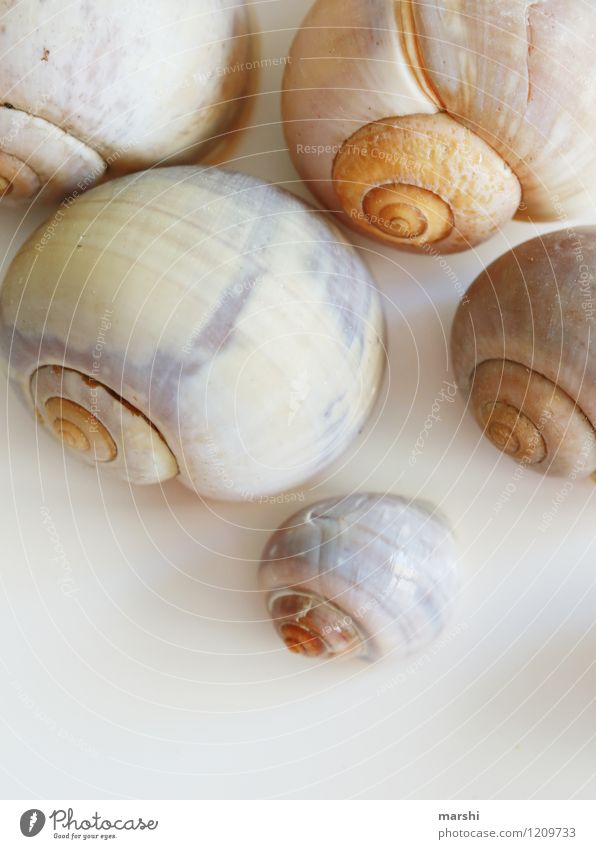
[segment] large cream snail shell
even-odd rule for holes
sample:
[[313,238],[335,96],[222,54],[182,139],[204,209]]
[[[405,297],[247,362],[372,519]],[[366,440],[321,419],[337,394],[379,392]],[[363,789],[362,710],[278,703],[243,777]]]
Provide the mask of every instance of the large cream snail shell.
[[240,499],[276,492],[304,482],[341,453],[359,432],[374,403],[384,367],[383,320],[379,296],[363,263],[337,230],[303,201],[256,178],[212,168],[160,168],[105,183],[60,210],[30,237],[10,266],[0,294],[0,348],[14,388],[73,453],[92,463],[99,462],[132,482],[149,483],[178,475],[183,482],[205,496]]
[[470,287],[456,314],[452,332],[453,365],[459,386],[469,397],[470,408],[493,445],[534,470],[562,476],[579,477],[590,476],[596,469],[596,355],[593,324],[596,317],[596,227],[578,227],[537,237],[509,251],[486,268]]
[[163,163],[194,162],[211,148],[230,127],[246,92],[251,47],[246,10],[241,0],[232,3],[227,0],[146,0],[86,2],[74,0],[3,0],[0,31],[0,193],[9,200],[27,200],[43,189],[42,197],[49,200],[77,194],[98,182],[105,175],[118,175]]
[[449,528],[425,505],[392,495],[372,494],[354,494],[343,498],[330,498],[303,509],[287,520],[272,536],[265,547],[259,572],[260,586],[267,596],[268,609],[280,637],[291,651],[313,657],[330,657],[351,653],[370,660],[386,655],[397,657],[407,656],[431,642],[443,629],[457,586],[454,543]]
[[553,220],[595,204],[591,191],[596,175],[596,113],[592,104],[596,78],[596,64],[587,60],[596,38],[596,6],[591,2],[552,0],[423,0],[317,0],[296,35],[285,75],[283,103],[286,139],[297,170],[319,200],[353,227],[398,247],[456,252],[483,241],[518,212],[537,220]]

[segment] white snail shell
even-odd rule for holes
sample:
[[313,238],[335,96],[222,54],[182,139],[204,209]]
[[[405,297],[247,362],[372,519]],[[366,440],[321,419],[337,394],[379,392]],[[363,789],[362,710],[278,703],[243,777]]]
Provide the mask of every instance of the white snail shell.
[[268,608],[280,637],[291,651],[309,656],[330,657],[351,653],[370,660],[385,655],[402,658],[430,643],[444,627],[457,586],[454,542],[450,530],[431,507],[396,496],[358,493],[346,497],[326,499],[296,513],[276,531],[265,546],[259,573],[260,586],[267,595]]
[[590,192],[596,173],[596,116],[592,102],[596,78],[596,66],[584,59],[596,36],[596,7],[591,2],[463,0],[447,3],[443,0],[317,0],[296,35],[285,75],[283,105],[287,144],[299,173],[326,207],[341,213],[346,223],[383,241],[404,248],[458,251],[483,241],[519,211],[536,220],[554,220],[594,205]]
[[303,201],[256,178],[216,169],[179,167],[158,169],[104,183],[63,208],[32,235],[12,262],[0,293],[0,346],[13,386],[71,452],[91,463],[98,462],[132,482],[147,483],[175,476],[202,495],[242,500],[277,492],[302,483],[339,456],[359,432],[371,409],[382,377],[385,360],[383,319],[379,296],[363,263],[335,228]]
[[29,199],[43,188],[43,198],[48,200],[78,193],[97,183],[105,175],[122,174],[159,164],[195,161],[212,147],[230,126],[246,93],[251,44],[246,11],[243,3],[226,0],[171,0],[167,2],[103,0],[99,3],[65,0],[6,0],[2,4],[0,36],[0,193],[9,201]]
[[593,322],[596,315],[596,227],[575,227],[541,236],[519,245],[488,266],[471,285],[457,312],[452,331],[453,363],[458,385],[469,398],[470,408],[486,435],[497,448],[533,470],[561,476],[586,477],[596,472],[596,355]]

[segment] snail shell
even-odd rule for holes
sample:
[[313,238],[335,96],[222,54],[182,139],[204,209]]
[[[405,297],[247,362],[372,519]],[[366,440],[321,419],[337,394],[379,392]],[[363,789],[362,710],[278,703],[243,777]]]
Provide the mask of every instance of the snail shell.
[[442,631],[457,585],[454,544],[450,530],[430,507],[394,495],[354,494],[347,497],[323,500],[296,513],[276,531],[265,546],[259,573],[260,586],[267,596],[268,609],[281,638],[291,651],[309,656],[329,657],[352,653],[370,660],[386,655],[403,657],[430,643]]
[[340,212],[346,224],[388,243],[403,248],[459,251],[485,240],[518,211],[536,220],[554,220],[592,206],[591,186],[596,174],[596,116],[591,101],[596,79],[596,66],[584,60],[596,35],[596,8],[594,4],[557,0],[497,2],[490,0],[424,0],[317,0],[294,40],[284,82],[283,107],[287,142],[297,170],[325,207]]
[[596,444],[594,428],[596,421],[596,353],[593,340],[593,325],[596,302],[596,227],[582,227],[551,233],[526,242],[506,253],[486,268],[473,283],[458,309],[452,331],[453,364],[459,386],[470,397],[469,406],[485,433],[496,447],[535,470],[561,476],[586,477],[596,471]]
[[99,3],[65,0],[6,0],[2,4],[2,25],[0,32],[0,193],[9,200],[29,199],[43,188],[43,199],[52,200],[79,193],[99,181],[104,174],[117,175],[162,163],[194,162],[208,150],[231,125],[246,92],[251,43],[244,3],[231,3],[227,0],[170,0],[166,3],[108,0]]
[[108,182],[79,197],[38,229],[23,246],[10,266],[0,294],[0,348],[14,388],[69,451],[90,463],[99,463],[134,483],[150,483],[176,476],[202,495],[234,500],[271,494],[304,482],[342,453],[359,432],[372,407],[384,370],[384,326],[379,296],[364,265],[336,229],[302,200],[255,178],[217,169],[180,167],[158,169]]

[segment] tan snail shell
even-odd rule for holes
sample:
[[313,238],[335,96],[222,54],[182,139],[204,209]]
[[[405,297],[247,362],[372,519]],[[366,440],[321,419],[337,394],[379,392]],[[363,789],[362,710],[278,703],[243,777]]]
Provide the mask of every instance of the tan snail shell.
[[361,429],[374,403],[385,363],[384,325],[379,296],[365,266],[335,228],[303,201],[256,178],[214,168],[158,168],[97,186],[58,212],[30,237],[11,264],[0,292],[0,350],[15,390],[72,453],[89,463],[98,463],[134,483],[152,483],[176,476],[202,495],[226,499],[247,499],[280,491],[306,481],[345,450]]
[[459,251],[483,241],[518,212],[535,219],[552,220],[593,205],[592,187],[596,176],[596,114],[592,102],[596,79],[596,65],[588,60],[596,35],[596,5],[558,0],[449,0],[316,0],[294,40],[284,82],[283,109],[287,143],[298,172],[325,207],[340,213],[346,224],[397,247]]
[[103,0],[97,3],[80,0],[3,0],[0,35],[0,193],[9,201],[30,199],[42,189],[46,200],[79,194],[104,177],[126,173],[159,164],[195,161],[217,143],[230,127],[246,93],[251,45],[246,9],[241,0],[171,0],[167,2]]
[[259,572],[260,586],[267,596],[268,608],[279,636],[291,651],[311,657],[331,657],[350,653],[371,660],[386,655],[402,658],[430,643],[443,629],[457,586],[454,543],[450,530],[431,507],[393,495],[356,493],[345,497],[327,499],[303,509],[288,519],[272,536],[265,547]]
[[473,283],[458,309],[452,329],[452,348],[454,368],[459,387],[470,396],[469,405],[478,422],[494,445],[520,462],[536,470],[562,476],[586,477],[596,471],[596,351],[593,337],[596,300],[596,227],[577,227],[548,234],[525,242],[502,256],[486,268]]

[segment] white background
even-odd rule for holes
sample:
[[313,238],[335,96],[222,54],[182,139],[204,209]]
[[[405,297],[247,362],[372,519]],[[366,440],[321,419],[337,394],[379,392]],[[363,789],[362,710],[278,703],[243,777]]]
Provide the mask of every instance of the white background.
[[[461,400],[441,404],[441,420],[430,430],[424,451],[412,467],[407,461],[436,397],[449,379],[448,334],[459,295],[488,261],[537,232],[530,224],[510,223],[500,235],[474,252],[447,257],[447,268],[436,259],[387,250],[365,239],[355,239],[383,291],[389,328],[390,368],[384,399],[364,435],[332,472],[306,488],[307,501],[356,489],[387,490],[436,502],[452,521],[459,542],[463,584],[454,617],[440,644],[401,667],[390,661],[367,667],[354,661],[313,664],[285,652],[275,636],[256,588],[256,563],[269,532],[293,510],[293,505],[203,503],[174,481],[161,487],[131,489],[67,458],[2,385],[0,633],[1,721],[0,798],[190,798],[195,797],[386,798],[593,797],[596,793],[596,637],[595,483],[579,482],[561,498],[563,482],[523,472],[485,442]],[[232,155],[231,167],[264,177],[308,198],[288,159],[279,119],[281,66],[264,69],[250,129]],[[263,57],[284,57],[304,7],[289,0],[271,0],[256,5]],[[6,262],[48,209],[0,211],[1,255]],[[559,502],[554,519],[541,531],[542,515]],[[65,596],[63,580],[69,569],[74,595]]]

